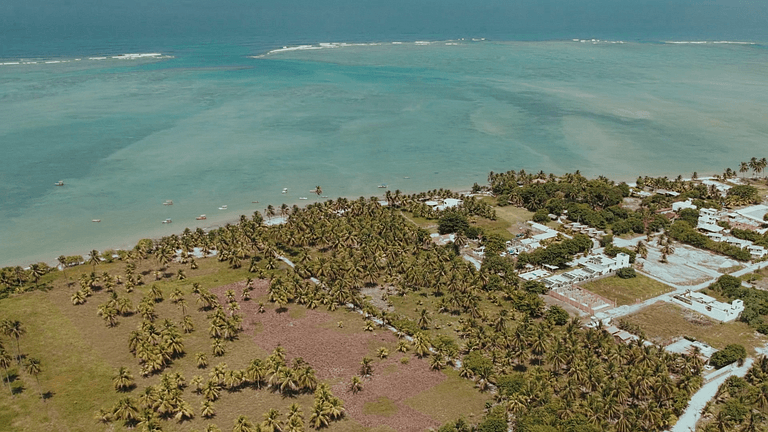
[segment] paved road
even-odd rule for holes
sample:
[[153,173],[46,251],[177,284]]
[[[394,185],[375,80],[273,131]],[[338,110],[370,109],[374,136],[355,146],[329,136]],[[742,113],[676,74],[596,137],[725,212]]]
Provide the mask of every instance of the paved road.
[[706,404],[714,398],[720,385],[730,376],[737,376],[742,377],[746,375],[754,360],[748,357],[743,366],[735,368],[729,373],[727,373],[704,385],[692,397],[688,406],[677,422],[670,431],[673,432],[684,432],[695,431],[695,427],[702,415],[702,411]]

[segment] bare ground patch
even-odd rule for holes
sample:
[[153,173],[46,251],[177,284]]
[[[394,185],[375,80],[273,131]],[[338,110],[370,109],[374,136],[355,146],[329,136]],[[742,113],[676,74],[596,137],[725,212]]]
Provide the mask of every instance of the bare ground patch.
[[[404,401],[436,386],[447,378],[443,373],[430,370],[427,361],[413,358],[405,365],[399,361],[403,354],[394,354],[397,338],[390,331],[379,329],[373,332],[363,331],[363,322],[360,314],[341,310],[332,312],[321,309],[310,310],[301,305],[289,304],[286,311],[278,311],[273,303],[265,303],[265,312],[259,313],[259,301],[267,295],[268,281],[256,281],[252,293],[253,300],[240,303],[244,331],[240,338],[251,337],[260,348],[268,352],[279,346],[285,348],[288,361],[300,356],[316,370],[318,378],[331,384],[333,393],[343,400],[349,417],[366,427],[386,426],[398,431],[421,431],[440,425],[436,419],[407,405]],[[348,389],[352,376],[359,375],[361,361],[363,357],[375,358],[373,376],[364,379],[362,392],[353,395]],[[397,411],[392,415],[366,414],[365,406],[379,402],[385,397]],[[220,297],[220,301],[226,301],[224,293],[231,288],[239,299],[245,282],[239,282],[210,290]],[[375,357],[376,347],[387,346],[392,354],[389,358],[382,360]],[[344,322],[343,329],[338,326],[339,320]]]

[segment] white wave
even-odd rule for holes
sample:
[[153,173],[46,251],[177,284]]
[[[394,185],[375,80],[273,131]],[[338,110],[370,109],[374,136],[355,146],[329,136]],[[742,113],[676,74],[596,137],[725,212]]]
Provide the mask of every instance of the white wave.
[[104,60],[108,58],[106,57],[90,57],[87,59],[92,60]]
[[162,57],[162,53],[129,53],[123,54],[111,57],[114,59],[126,59],[130,60],[146,58],[155,58]]
[[61,63],[61,61],[47,61],[44,63],[49,64],[54,64]]
[[21,63],[19,62],[6,62],[4,63],[0,63],[0,65],[18,65]]
[[403,44],[403,42],[392,42],[393,45],[399,45]]
[[415,44],[418,45],[429,45],[433,42],[425,41],[415,41]]
[[707,41],[664,41],[664,43],[671,44],[707,44]]
[[746,45],[756,45],[756,43],[755,42],[737,41],[714,41],[711,43],[716,44],[727,44]]
[[610,40],[590,39],[580,39],[576,38],[571,41],[583,43],[602,44],[623,44],[627,43],[625,41],[617,40]]

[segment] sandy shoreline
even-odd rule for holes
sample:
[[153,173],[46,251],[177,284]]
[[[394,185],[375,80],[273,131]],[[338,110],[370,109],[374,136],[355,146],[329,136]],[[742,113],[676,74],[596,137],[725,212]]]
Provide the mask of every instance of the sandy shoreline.
[[[95,249],[101,252],[108,250],[131,250],[139,240],[148,238],[156,240],[169,235],[182,233],[187,228],[194,230],[201,228],[207,232],[224,226],[228,224],[237,224],[243,214],[239,210],[236,214],[224,217],[210,217],[207,223],[195,226],[183,225],[178,229],[174,229],[169,226],[161,227],[144,234],[131,235],[123,237],[119,240],[106,245],[95,245],[79,252],[75,251],[69,252],[64,255],[79,255],[86,256],[91,250]],[[57,257],[52,257],[46,254],[42,254],[37,257],[28,258],[23,262],[4,263],[1,267],[18,266],[27,267],[32,263],[43,262],[51,266],[58,266]],[[310,202],[300,201],[297,197],[284,202],[291,207],[295,205],[303,208],[311,204],[344,198],[351,200],[357,199],[361,196],[339,196],[314,200]],[[637,178],[636,174],[632,177],[622,176],[611,180],[618,183],[623,182],[633,185]],[[465,194],[471,193],[471,186],[464,185],[454,189],[449,189],[456,193]],[[431,189],[422,189],[418,190],[400,190],[406,195],[424,192]],[[283,222],[276,222],[283,218],[276,215],[268,225],[274,225]],[[709,174],[701,173],[698,178],[710,178]],[[665,176],[674,180],[680,173]],[[365,197],[375,196],[384,198],[384,192]],[[265,219],[265,224],[267,220],[264,214],[264,208],[253,211],[260,211]],[[690,180],[690,175],[684,175],[684,180]],[[281,204],[272,204],[278,210]],[[252,213],[244,215],[250,218]],[[265,208],[269,203],[262,203]],[[664,177],[664,175],[658,175],[653,177]],[[527,173],[535,172],[526,170]]]

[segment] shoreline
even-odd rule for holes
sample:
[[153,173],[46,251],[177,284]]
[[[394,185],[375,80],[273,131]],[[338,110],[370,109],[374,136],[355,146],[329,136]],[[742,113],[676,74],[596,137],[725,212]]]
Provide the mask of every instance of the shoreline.
[[[228,224],[236,224],[243,215],[250,218],[253,213],[247,214],[237,211],[236,215],[221,217],[199,226],[192,226],[185,224],[178,229],[169,228],[166,230],[161,227],[152,231],[152,234],[121,237],[119,241],[111,242],[109,246],[96,246],[90,247],[81,253],[75,252],[70,252],[63,255],[80,255],[85,256],[93,249],[103,252],[107,250],[131,250],[140,240],[148,238],[154,241],[169,235],[179,234],[188,228],[193,231],[199,228],[207,232],[220,228]],[[53,267],[58,267],[57,257],[46,258],[41,256],[37,258],[28,259],[25,263],[14,262],[0,265],[0,267],[11,267],[20,266],[26,268],[31,264],[42,262]],[[315,201],[304,203],[298,202],[298,196],[286,203],[290,207],[296,206],[303,208],[309,205],[342,198],[354,200],[361,196],[341,196],[322,198]],[[453,189],[447,188],[455,193],[464,194],[471,193],[471,186],[464,185]],[[609,179],[617,183],[625,182],[632,187],[638,176],[632,178],[622,177],[614,179]],[[417,194],[431,189],[412,190],[408,189],[401,192],[406,195]],[[254,210],[262,213],[266,225],[277,225],[284,222],[275,222],[268,224],[263,208]],[[708,174],[698,175],[698,180],[711,179],[715,177]],[[660,175],[648,177],[667,177],[674,180],[680,173],[673,175]],[[383,198],[385,194],[377,193],[378,194],[366,196],[366,198],[374,196]],[[271,220],[286,219],[281,216],[276,216]],[[683,180],[690,181],[690,175],[684,176]],[[589,176],[588,179],[593,179],[599,176]],[[536,173],[534,171],[525,170],[530,173]],[[262,203],[266,206],[271,203]],[[646,175],[640,174],[641,178]],[[277,208],[276,204],[271,204]]]

